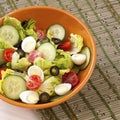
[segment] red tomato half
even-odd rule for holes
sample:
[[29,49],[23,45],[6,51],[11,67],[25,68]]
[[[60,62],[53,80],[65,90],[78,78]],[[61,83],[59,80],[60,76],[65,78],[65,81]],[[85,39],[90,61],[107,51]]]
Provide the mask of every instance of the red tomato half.
[[37,29],[37,33],[36,31],[38,38],[40,38],[46,36],[46,34],[45,30],[44,30],[39,29],[38,31]]
[[2,71],[5,71],[7,69],[5,68],[0,68],[0,79],[2,79]]
[[72,85],[72,89],[73,88],[78,85],[79,81],[77,74],[76,75],[75,71],[71,70],[70,72],[66,73],[62,76],[62,79],[64,83],[70,83]]
[[16,51],[12,48],[7,48],[6,50],[5,48],[4,54],[4,58],[7,62],[11,62],[12,58],[12,54]]
[[33,63],[36,58],[39,57],[43,57],[43,56],[39,51],[35,50],[33,50],[33,51],[29,53],[28,58],[29,61]]
[[37,90],[40,86],[42,81],[40,77],[41,76],[35,75],[31,75],[29,78],[29,79],[26,84],[27,88],[31,90]]
[[70,40],[66,40],[66,41],[58,45],[58,49],[61,49],[65,51],[69,51],[71,49],[72,45],[71,41]]

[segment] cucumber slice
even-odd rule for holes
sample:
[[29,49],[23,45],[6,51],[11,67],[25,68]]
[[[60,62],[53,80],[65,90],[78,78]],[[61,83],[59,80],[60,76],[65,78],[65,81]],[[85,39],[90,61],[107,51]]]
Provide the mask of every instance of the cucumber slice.
[[41,44],[41,45],[38,49],[39,52],[43,55],[44,59],[48,60],[49,61],[53,61],[55,58],[56,54],[56,50],[54,46],[50,43],[45,43]]
[[6,77],[3,81],[2,88],[4,92],[4,93],[6,96],[7,97],[14,100],[18,100],[19,98],[20,93],[26,90],[27,88],[26,87],[26,83],[24,79],[25,78],[20,77],[22,76],[14,75],[10,75]]
[[65,30],[63,26],[59,24],[54,24],[50,26],[47,31],[47,36],[49,39],[56,38],[61,40],[62,41],[65,37]]
[[18,31],[15,29],[16,28],[10,25],[3,25],[0,29],[0,36],[10,43],[12,45],[13,45],[17,44],[19,40],[19,36]]
[[84,46],[81,51],[81,53],[86,55],[86,59],[85,63],[80,66],[80,70],[84,70],[88,65],[90,61],[91,55],[90,48],[88,46]]

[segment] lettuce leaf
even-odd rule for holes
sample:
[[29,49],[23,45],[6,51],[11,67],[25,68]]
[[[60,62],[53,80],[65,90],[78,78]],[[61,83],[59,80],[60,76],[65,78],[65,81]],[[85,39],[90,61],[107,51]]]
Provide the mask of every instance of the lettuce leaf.
[[28,70],[27,69],[31,64],[26,57],[24,57],[20,58],[20,55],[16,52],[14,52],[12,56],[12,60],[11,65],[12,69],[14,69],[22,71]]
[[83,46],[83,39],[80,35],[71,33],[70,36],[70,40],[72,43],[72,49],[70,51],[71,54],[75,54],[81,51],[81,50]]
[[61,69],[71,69],[73,67],[73,63],[71,59],[71,57],[69,53],[59,49],[57,51],[57,55],[54,61],[52,62],[59,67]]
[[43,92],[47,92],[50,96],[54,96],[55,95],[55,91],[54,90],[56,85],[60,84],[61,83],[61,79],[57,78],[59,77],[51,76],[53,77],[50,77],[44,81],[41,85],[40,90]]
[[36,21],[33,19],[29,19],[26,27],[25,28],[25,32],[26,36],[33,36],[37,41],[38,37],[35,31],[36,27],[35,26]]
[[28,59],[24,57],[24,58],[19,59],[17,62],[12,62],[11,65],[12,69],[16,69],[22,71],[28,70],[27,69],[31,64],[28,60]]
[[3,94],[2,85],[3,80],[0,80],[0,93]]
[[35,59],[34,64],[38,66],[42,69],[45,70],[50,68],[53,64],[51,62],[39,57]]

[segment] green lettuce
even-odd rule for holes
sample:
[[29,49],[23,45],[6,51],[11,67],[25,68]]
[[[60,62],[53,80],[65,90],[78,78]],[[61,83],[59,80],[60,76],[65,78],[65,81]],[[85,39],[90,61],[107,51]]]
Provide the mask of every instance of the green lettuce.
[[36,32],[32,29],[26,29],[25,32],[26,36],[31,36],[35,38],[36,41],[38,38]]
[[71,33],[70,36],[70,40],[72,43],[72,49],[70,51],[71,54],[74,54],[80,52],[83,46],[83,39],[80,35]]
[[26,71],[31,64],[28,60],[28,59],[24,57],[20,59],[16,62],[12,62],[11,65],[12,69],[16,69],[22,71]]
[[5,77],[8,77],[6,76],[16,73],[11,69],[7,69],[4,71],[2,71],[2,79],[3,81]]
[[44,70],[48,69],[53,65],[52,62],[46,60],[42,58],[39,57],[34,60],[34,64],[38,66],[42,69]]
[[31,64],[26,57],[24,57],[20,58],[20,55],[16,52],[14,52],[13,56],[12,54],[11,68],[14,69],[22,71],[26,71]]
[[25,29],[36,29],[35,25],[36,21],[33,19],[29,19],[27,25]]
[[35,31],[36,27],[35,26],[36,21],[33,19],[29,19],[26,27],[25,28],[25,32],[26,36],[33,36],[37,41],[38,37]]
[[51,77],[50,77],[44,81],[41,85],[40,89],[42,92],[46,92],[51,96],[55,95],[55,91],[54,90],[56,85],[60,84],[61,83],[61,79],[57,77],[53,76]]
[[71,59],[71,57],[69,53],[59,49],[57,51],[57,55],[54,61],[52,62],[59,67],[61,69],[71,69],[73,67],[73,63]]
[[0,80],[0,93],[3,94],[2,85],[3,80]]

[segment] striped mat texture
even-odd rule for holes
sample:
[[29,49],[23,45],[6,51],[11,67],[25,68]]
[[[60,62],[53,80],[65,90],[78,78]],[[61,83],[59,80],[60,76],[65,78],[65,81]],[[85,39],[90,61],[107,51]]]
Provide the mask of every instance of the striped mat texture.
[[120,0],[0,0],[0,17],[1,17],[10,12],[16,9],[28,6],[36,6],[34,5],[43,6],[51,6],[63,9],[70,12],[82,20],[88,27],[91,31],[94,36],[96,42],[97,50],[97,61],[96,66],[92,75],[89,81],[83,89],[76,95],[66,102],[60,105],[47,109],[39,110],[35,110],[35,114],[37,113],[39,120],[120,120]]

